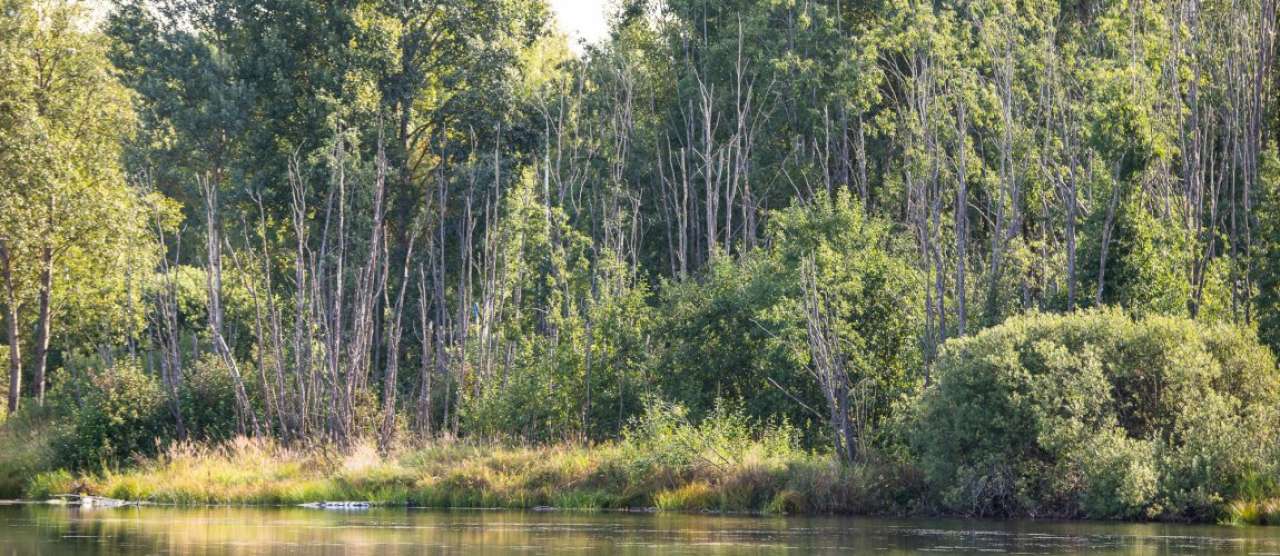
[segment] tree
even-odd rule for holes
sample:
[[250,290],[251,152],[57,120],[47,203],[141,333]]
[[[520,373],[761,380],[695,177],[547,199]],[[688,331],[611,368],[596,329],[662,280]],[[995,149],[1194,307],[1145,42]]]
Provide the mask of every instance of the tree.
[[1260,250],[1255,279],[1259,289],[1257,301],[1259,339],[1275,353],[1280,353],[1280,157],[1275,153],[1268,153],[1261,162],[1262,169],[1261,173],[1264,189],[1259,203],[1260,215],[1259,235],[1265,239]]
[[43,404],[50,344],[56,313],[60,305],[58,281],[78,278],[108,284],[108,278],[85,266],[98,264],[139,246],[137,195],[126,185],[120,165],[121,142],[132,123],[131,95],[115,78],[106,57],[106,39],[88,29],[83,7],[76,3],[48,0],[9,0],[2,6],[0,60],[4,68],[0,106],[0,171],[6,178],[0,188],[0,258],[5,284],[10,356],[9,411],[17,410],[21,390],[19,322],[24,302],[35,302],[35,334],[32,361],[35,399]]
[[925,377],[920,375],[920,281],[907,256],[910,252],[890,234],[888,223],[865,215],[849,191],[842,191],[834,200],[821,193],[809,206],[795,206],[774,215],[770,237],[791,293],[768,311],[769,320],[787,322],[803,333],[808,347],[804,365],[826,400],[828,421],[835,450],[846,462],[861,458],[874,440],[877,425],[888,415],[891,402],[902,393],[915,389]]
[[891,401],[920,384],[921,281],[909,258],[910,252],[882,220],[866,216],[852,193],[843,190],[833,199],[820,192],[813,201],[772,213],[767,244],[732,261],[715,262],[699,283],[671,284],[665,292],[663,335],[660,383],[667,396],[684,402],[699,415],[713,408],[716,398],[742,399],[749,414],[764,419],[786,416],[792,423],[822,422],[807,434],[830,440],[842,458],[852,462],[874,443],[876,426],[887,416]]

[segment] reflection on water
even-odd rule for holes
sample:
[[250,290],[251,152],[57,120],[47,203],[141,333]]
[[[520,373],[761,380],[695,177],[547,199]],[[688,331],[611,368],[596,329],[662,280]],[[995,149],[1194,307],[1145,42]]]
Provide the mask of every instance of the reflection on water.
[[943,552],[957,553],[1057,554],[1085,552],[1120,554],[1280,554],[1280,528],[1235,528],[1179,525],[863,519],[843,518],[783,518],[597,513],[537,513],[384,509],[348,513],[290,508],[268,509],[222,508],[181,509],[158,507],[83,510],[43,505],[0,505],[0,555],[102,554],[107,555],[182,554],[213,555],[337,554],[386,555],[435,553],[536,554],[566,553],[585,554],[671,553],[682,554],[873,553]]

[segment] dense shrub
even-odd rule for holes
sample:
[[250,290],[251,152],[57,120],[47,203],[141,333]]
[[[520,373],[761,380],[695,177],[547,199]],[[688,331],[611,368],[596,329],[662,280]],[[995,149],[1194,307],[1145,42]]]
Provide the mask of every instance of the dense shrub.
[[[90,471],[122,466],[135,456],[153,456],[178,438],[172,407],[158,377],[147,373],[135,359],[123,358],[108,362],[98,356],[72,353],[64,356],[64,367],[55,375],[44,406],[29,403],[0,426],[0,497],[43,492],[30,485],[36,473],[58,467]],[[235,396],[230,373],[218,358],[210,355],[193,362],[185,368],[178,398],[189,439],[208,442],[230,440],[237,432]]]
[[696,424],[689,420],[686,409],[679,405],[650,400],[644,411],[627,429],[621,444],[624,456],[636,475],[646,475],[659,468],[683,473],[697,473],[708,468],[721,468],[737,466],[749,460],[793,459],[804,454],[798,449],[798,432],[787,423],[773,424],[754,423],[741,408],[724,401],[717,402],[709,415]]
[[220,441],[229,439],[237,433],[235,389],[232,375],[220,358],[212,354],[207,354],[187,369],[181,387],[179,397],[187,433],[191,438],[208,441]]
[[986,515],[1051,515],[1105,518],[1217,518],[1228,501],[1263,497],[1274,490],[1274,459],[1280,384],[1272,356],[1251,334],[1226,325],[1207,325],[1179,318],[1153,316],[1137,320],[1118,310],[1096,310],[1067,315],[1027,314],[968,338],[949,341],[936,364],[938,383],[924,393],[906,434],[943,506],[950,511]]
[[[805,434],[806,446],[831,446],[832,435],[826,413],[827,400],[813,374],[805,305],[804,267],[812,267],[816,284],[827,294],[830,326],[839,343],[841,360],[862,414],[854,427],[870,437],[889,414],[893,402],[919,385],[920,335],[923,323],[920,274],[910,262],[910,247],[892,235],[888,222],[865,214],[859,201],[843,190],[833,197],[820,193],[813,200],[771,213],[767,243],[740,257],[720,257],[712,261],[700,279],[667,283],[662,290],[658,337],[661,353],[656,378],[663,396],[686,406],[695,420],[710,412],[719,397],[740,401],[747,414],[759,421],[785,417]],[[865,444],[874,444],[874,438],[859,438]]]
[[173,438],[173,419],[158,379],[145,373],[135,360],[122,359],[103,369],[85,369],[83,375],[60,383],[56,386],[50,404],[59,407],[66,429],[56,443],[57,459],[61,464],[76,467],[89,467],[119,463],[136,454],[154,454]]

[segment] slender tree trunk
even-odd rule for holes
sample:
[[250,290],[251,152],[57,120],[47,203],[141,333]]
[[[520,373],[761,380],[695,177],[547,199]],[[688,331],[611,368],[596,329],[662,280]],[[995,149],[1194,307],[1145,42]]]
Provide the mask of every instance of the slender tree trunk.
[[18,302],[12,270],[12,254],[6,241],[0,240],[0,269],[3,273],[6,295],[6,327],[8,350],[9,389],[7,403],[7,414],[12,415],[19,409],[22,377]]
[[308,430],[309,398],[311,394],[313,323],[312,316],[316,297],[309,295],[313,287],[308,271],[308,212],[306,204],[307,191],[297,156],[290,160],[289,180],[291,187],[291,220],[294,231],[295,250],[294,257],[294,314],[292,348],[294,385],[296,389],[293,396],[286,398],[287,381],[280,376],[282,403],[291,423],[288,428],[300,437],[306,437]]
[[[402,324],[405,296],[410,276],[409,270],[416,240],[416,230],[410,237],[403,265],[401,280],[395,302],[391,304],[387,297],[386,279],[383,286],[384,301],[393,311],[386,336],[387,340],[387,362],[384,374],[383,411],[383,420],[379,442],[383,452],[389,452],[393,444],[396,428],[396,399],[398,391],[399,348],[403,329]],[[384,277],[388,270],[385,265],[389,260],[388,256],[384,260]]]
[[966,309],[966,279],[968,226],[967,217],[967,196],[966,140],[967,132],[965,108],[963,102],[958,102],[957,107],[958,152],[957,157],[957,186],[955,211],[956,255],[956,291],[958,336],[966,335],[967,316]]
[[36,333],[34,385],[37,405],[43,408],[46,382],[47,357],[51,331],[51,306],[53,271],[53,247],[45,245],[41,248],[40,257],[41,268],[38,295],[38,312]]
[[[1001,130],[999,146],[999,173],[1000,183],[994,198],[995,223],[990,243],[991,247],[985,322],[990,326],[998,323],[1002,314],[1000,303],[1001,293],[1000,289],[1004,268],[1006,246],[1015,233],[1019,200],[1016,192],[1014,164],[1013,160],[1015,111],[1012,89],[1013,73],[1013,63],[1009,45],[1007,41],[997,74],[1001,116]],[[1012,214],[1006,217],[1006,205]]]
[[1107,265],[1109,246],[1120,196],[1122,193],[1119,189],[1123,186],[1117,181],[1116,188],[1113,192],[1109,203],[1102,233],[1099,260],[1099,267],[1097,277],[1097,287],[1095,297],[1095,304],[1102,305],[1104,297]]
[[[430,319],[430,305],[426,274],[420,263],[418,270],[417,290],[418,298],[420,345],[419,377],[420,383],[416,408],[415,428],[419,434],[428,436],[432,434],[432,402],[434,370],[433,365],[433,348],[435,332],[434,324]],[[429,254],[434,248],[432,239],[429,235],[427,248]]]
[[[177,288],[169,253],[169,249],[164,228],[159,223],[159,219],[155,219],[154,235],[155,245],[161,256],[159,263],[160,287],[154,296],[155,306],[149,317],[151,334],[154,342],[160,353],[160,372],[162,385],[164,386],[170,412],[175,424],[178,440],[187,440],[187,429],[180,402],[181,378],[181,331],[177,318],[178,311]],[[179,260],[180,240],[174,247],[173,261]],[[152,354],[148,353],[148,363]]]
[[847,359],[840,346],[832,316],[828,309],[828,293],[823,291],[817,277],[817,270],[813,258],[803,260],[802,273],[807,336],[812,363],[808,370],[826,400],[834,450],[845,463],[853,462],[858,455],[856,448],[858,440],[849,420],[849,399],[850,379],[847,367]]
[[215,351],[231,374],[241,419],[249,423],[249,431],[255,436],[261,436],[261,430],[255,413],[250,402],[238,365],[223,335],[223,314],[221,301],[222,283],[222,265],[221,261],[222,245],[221,225],[219,221],[218,180],[204,178],[202,182],[206,208],[207,236],[207,286],[209,298],[208,309],[208,323]]
[[1074,310],[1076,306],[1077,288],[1078,281],[1077,274],[1077,261],[1076,228],[1078,217],[1078,198],[1076,174],[1076,161],[1074,151],[1070,156],[1066,197],[1067,204],[1066,227],[1065,233],[1066,237],[1067,265],[1067,287],[1068,291],[1067,310]]

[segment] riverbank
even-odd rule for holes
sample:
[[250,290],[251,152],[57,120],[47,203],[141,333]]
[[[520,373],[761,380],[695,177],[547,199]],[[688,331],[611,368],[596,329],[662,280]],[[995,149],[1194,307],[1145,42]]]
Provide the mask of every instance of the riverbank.
[[829,456],[797,452],[782,454],[754,446],[738,456],[707,454],[692,461],[663,461],[623,443],[581,446],[512,447],[447,442],[380,455],[371,443],[363,442],[346,451],[331,449],[293,450],[272,443],[240,439],[220,446],[176,445],[158,457],[144,460],[125,470],[76,475],[64,470],[39,473],[33,478],[24,494],[37,499],[65,492],[80,492],[120,499],[189,505],[208,504],[297,504],[329,500],[357,500],[380,504],[445,508],[472,507],[522,509],[549,507],[568,509],[641,509],[803,514],[812,513],[873,514],[907,510],[883,494],[899,488],[902,477],[864,467],[841,466]]
[[[63,388],[46,407],[21,412],[0,427],[0,496],[40,497],[71,492],[173,504],[292,504],[336,500],[430,507],[645,509],[783,514],[936,515],[1257,524],[1280,523],[1280,445],[1280,376],[1270,353],[1239,328],[1166,318],[1134,319],[1119,311],[1093,311],[1066,315],[1028,315],[950,343],[934,365],[936,384],[898,401],[876,427],[861,431],[857,463],[844,464],[831,455],[833,442],[809,421],[800,428],[787,418],[754,418],[733,401],[717,402],[712,411],[694,417],[680,404],[653,398],[617,432],[592,443],[546,444],[527,434],[488,434],[483,426],[473,427],[458,441],[400,431],[401,446],[382,452],[360,436],[338,448],[320,443],[333,436],[318,425],[297,445],[231,438],[225,411],[192,413],[190,436],[204,443],[176,442],[161,395],[147,396],[149,407],[132,397],[148,379],[135,365],[103,374],[116,382],[77,402]],[[367,436],[380,428],[368,416],[357,429]]]
[[149,453],[76,466],[60,454],[71,453],[83,436],[60,430],[57,420],[42,419],[34,412],[0,426],[0,497],[22,497],[38,500],[66,492],[118,499],[182,505],[276,505],[340,500],[437,508],[492,508],[635,509],[694,512],[708,511],[777,514],[905,514],[918,512],[917,501],[925,499],[921,474],[912,467],[886,458],[867,458],[868,462],[845,466],[829,453],[803,448],[797,429],[785,423],[754,423],[738,411],[720,410],[694,424],[679,407],[656,403],[626,429],[620,439],[596,443],[535,444],[441,438],[416,441],[407,432],[399,437],[408,440],[384,452],[369,438],[341,446],[311,443],[304,446],[241,437],[221,442],[178,442],[152,449]]
[[[177,444],[156,457],[136,460],[123,469],[76,474],[62,469],[33,473],[20,495],[35,501],[73,492],[116,499],[185,506],[230,505],[293,505],[336,500],[362,501],[376,505],[433,508],[477,508],[749,513],[772,515],[859,515],[936,516],[940,513],[925,503],[927,497],[920,474],[906,465],[870,464],[843,466],[829,455],[798,452],[779,453],[757,443],[736,454],[706,454],[682,461],[623,442],[596,445],[512,446],[445,441],[380,454],[372,442],[360,442],[345,450],[335,448],[291,449],[272,442],[241,438],[221,445]],[[1280,525],[1280,500],[1227,503],[1219,523],[1234,525]]]

